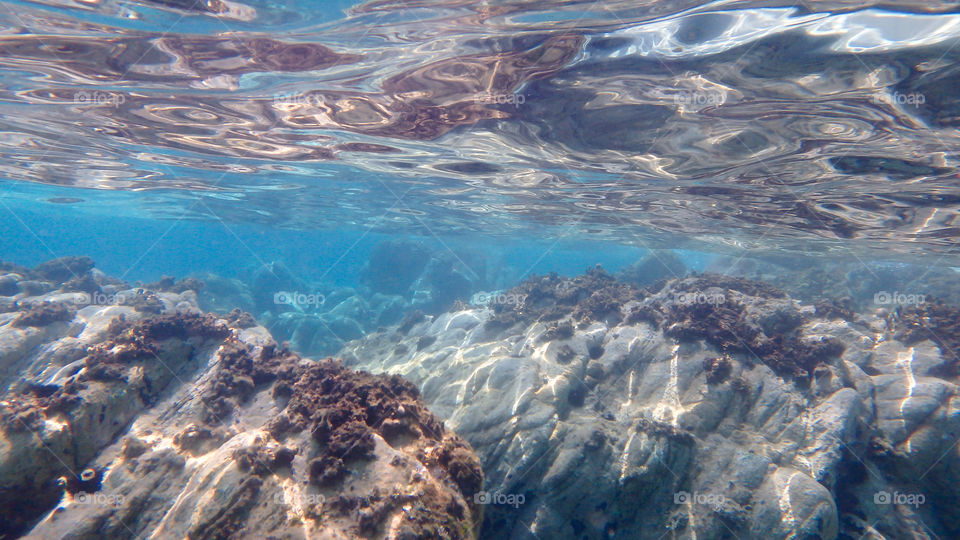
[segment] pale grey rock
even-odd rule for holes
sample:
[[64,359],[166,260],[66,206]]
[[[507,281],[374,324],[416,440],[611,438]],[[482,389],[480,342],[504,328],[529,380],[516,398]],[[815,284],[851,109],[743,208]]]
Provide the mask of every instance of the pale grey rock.
[[[69,303],[79,308],[73,321],[15,329],[10,316],[0,321],[0,360],[8,385],[0,399],[4,422],[0,426],[0,495],[4,502],[0,520],[11,518],[13,503],[39,515],[27,515],[25,538],[97,539],[102,538],[316,538],[345,539],[371,536],[368,523],[376,524],[384,538],[426,537],[441,529],[449,538],[476,539],[473,503],[462,495],[452,476],[435,462],[441,446],[451,441],[448,434],[437,440],[422,438],[387,440],[374,431],[372,455],[367,459],[348,463],[349,472],[338,486],[319,488],[308,481],[311,460],[317,446],[308,429],[295,430],[278,443],[269,428],[286,406],[286,398],[268,383],[255,387],[248,399],[237,402],[227,422],[208,426],[204,444],[192,447],[179,438],[186,432],[202,430],[196,426],[207,410],[207,397],[215,395],[223,362],[219,353],[228,342],[248,345],[254,360],[264,348],[278,346],[264,326],[227,329],[223,320],[212,323],[228,332],[227,340],[204,336],[158,341],[154,358],[137,357],[123,364],[122,378],[94,374],[85,363],[90,347],[105,342],[111,324],[122,318],[131,323],[148,316],[125,304],[86,305],[70,294],[53,293],[27,300]],[[266,474],[240,468],[236,452],[254,447],[263,455],[282,446],[295,453],[289,467],[265,464]],[[56,486],[57,477],[71,478],[88,468],[100,472],[100,487],[94,492],[68,492]],[[169,314],[198,313],[197,296],[191,292],[157,294]],[[377,515],[371,508],[340,512],[334,509],[339,496],[394,501]],[[77,400],[63,408],[48,408],[41,400],[47,388],[73,386]],[[444,528],[432,529],[406,516],[430,514]],[[40,395],[22,391],[31,385]]]
[[[627,538],[814,538],[861,537],[878,520],[889,539],[924,533],[932,522],[943,535],[950,518],[935,516],[933,503],[917,508],[875,505],[875,493],[902,489],[959,504],[960,458],[948,448],[960,434],[960,394],[953,382],[933,376],[947,360],[928,342],[908,347],[884,334],[885,325],[870,315],[852,322],[816,318],[813,307],[788,298],[766,298],[709,287],[700,293],[744,304],[748,322],[766,333],[798,332],[807,343],[836,338],[846,346],[840,358],[825,358],[805,385],[781,376],[749,354],[726,355],[703,341],[678,343],[646,321],[611,326],[598,322],[577,328],[568,339],[543,340],[551,323],[536,323],[500,331],[485,328],[492,311],[482,308],[446,314],[414,327],[406,336],[387,330],[348,344],[341,353],[350,366],[401,375],[417,383],[427,404],[478,451],[484,462],[487,491],[527,496],[522,505],[488,505],[485,532],[488,538]],[[720,383],[707,383],[704,361],[727,356],[731,371]],[[654,296],[665,306],[681,297],[676,280]],[[468,313],[481,322],[465,333],[454,323]],[[415,343],[425,335],[435,339],[433,346],[418,351]],[[641,302],[631,301],[620,309],[626,315]]]

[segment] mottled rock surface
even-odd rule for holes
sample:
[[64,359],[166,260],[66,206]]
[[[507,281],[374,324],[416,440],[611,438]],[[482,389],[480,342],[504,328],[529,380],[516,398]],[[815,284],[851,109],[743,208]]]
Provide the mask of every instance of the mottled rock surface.
[[483,538],[869,538],[958,537],[960,406],[952,335],[937,336],[937,330],[954,328],[953,310],[935,307],[892,313],[850,313],[841,318],[794,300],[766,283],[714,275],[700,275],[663,282],[646,289],[620,282],[598,269],[576,278],[536,277],[502,296],[504,303],[409,319],[401,328],[379,332],[349,345],[341,355],[350,367],[404,376],[419,385],[426,403],[480,453],[487,483],[474,497],[486,507]]
[[[331,359],[317,362],[303,359],[278,345],[266,330],[238,312],[222,317],[200,312],[192,285],[163,281],[133,290],[101,278],[83,258],[51,262],[34,269],[10,268],[3,276],[5,309],[0,314],[0,365],[4,387],[0,418],[0,537],[63,538],[309,538],[352,539],[475,538],[480,512],[472,496],[484,483],[479,461],[467,443],[450,432],[422,403],[417,387],[398,377],[356,372]],[[75,291],[78,283],[91,291]]]

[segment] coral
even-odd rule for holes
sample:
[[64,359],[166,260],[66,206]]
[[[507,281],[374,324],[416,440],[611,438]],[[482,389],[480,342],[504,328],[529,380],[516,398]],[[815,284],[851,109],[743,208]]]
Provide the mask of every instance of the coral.
[[225,419],[230,413],[236,404],[245,402],[253,393],[255,386],[253,375],[254,369],[254,361],[249,346],[236,340],[226,340],[218,352],[219,363],[212,382],[203,393],[202,399],[208,411],[205,421],[211,424],[215,424]]
[[[436,439],[442,435],[443,428],[438,419],[424,409],[418,402],[419,392],[412,384],[397,377],[379,378],[366,373],[347,370],[340,362],[329,359],[307,367],[293,388],[293,393],[287,409],[293,421],[309,427],[315,439],[319,442],[332,445],[337,450],[345,451],[355,444],[361,445],[361,450],[368,448],[368,437],[370,430],[379,429],[386,419],[400,420],[410,426],[412,432],[418,432],[427,437]],[[356,451],[351,450],[351,455],[356,455]]]
[[439,452],[438,461],[450,474],[463,494],[477,493],[481,489],[483,482],[483,475],[480,464],[472,450],[465,442],[459,439],[446,439]]
[[[325,505],[305,504],[304,513],[319,530],[383,532],[397,515],[405,517],[397,530],[402,538],[471,538],[479,513],[467,502],[474,493],[459,493],[459,489],[479,490],[483,478],[479,462],[468,445],[445,429],[441,421],[423,406],[417,388],[401,378],[355,372],[330,359],[319,362],[301,359],[286,347],[245,334],[216,316],[188,310],[160,315],[117,315],[121,310],[100,310],[95,342],[83,349],[68,341],[79,356],[63,360],[74,365],[52,384],[28,379],[4,395],[0,407],[3,438],[34,441],[29,436],[42,436],[30,445],[16,444],[17,458],[40,467],[26,479],[12,478],[0,488],[0,526],[17,533],[40,527],[39,537],[49,537],[48,522],[36,520],[55,505],[63,493],[54,486],[58,474],[66,492],[79,494],[99,490],[106,459],[117,473],[106,478],[103,496],[122,519],[98,515],[93,507],[74,504],[58,511],[58,527],[67,527],[76,537],[121,535],[150,530],[171,509],[153,502],[156,497],[198,497],[204,510],[181,532],[181,537],[281,537],[298,528],[285,519],[283,498],[277,494],[278,478],[299,477],[308,496],[316,488],[366,490],[373,485],[373,494],[344,498],[355,510],[332,523]],[[351,468],[384,467],[377,460],[399,459],[394,466],[411,484],[403,488],[350,474]],[[185,488],[191,477],[207,467],[220,468],[214,489],[224,496],[209,498]],[[259,430],[253,422],[264,420],[260,407],[271,397],[279,414]],[[66,474],[60,463],[100,463],[80,475]],[[229,460],[190,460],[215,452],[225,453]],[[242,323],[243,315],[237,312],[227,322]],[[236,420],[228,425],[212,425],[227,417]],[[388,495],[377,494],[382,487],[395,490]],[[183,295],[179,302],[190,302],[195,295]],[[87,317],[76,324],[90,326]],[[60,460],[45,456],[52,450]]]

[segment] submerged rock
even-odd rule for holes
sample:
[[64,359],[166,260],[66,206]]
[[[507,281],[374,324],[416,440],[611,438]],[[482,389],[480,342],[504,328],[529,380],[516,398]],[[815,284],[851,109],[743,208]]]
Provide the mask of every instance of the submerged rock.
[[638,538],[689,537],[852,538],[872,534],[895,539],[915,535],[958,536],[960,527],[953,516],[960,501],[960,456],[950,448],[960,429],[960,392],[953,368],[955,311],[935,306],[899,312],[891,320],[863,314],[844,318],[796,301],[764,282],[707,274],[670,280],[646,289],[618,281],[598,268],[571,280],[554,275],[533,278],[501,296],[515,301],[416,318],[348,345],[341,354],[348,366],[403,376],[417,383],[427,404],[479,452],[487,481],[484,490],[473,495],[485,508],[484,538]]
[[237,538],[475,538],[480,511],[472,496],[484,483],[479,461],[467,443],[452,433],[423,405],[416,387],[403,379],[352,371],[331,358],[320,362],[303,359],[275,343],[268,332],[237,312],[226,318],[200,312],[194,289],[163,281],[166,291],[120,291],[153,296],[160,307],[156,313],[125,304],[78,306],[59,293],[19,298],[19,303],[57,315],[49,325],[19,313],[0,314],[0,361],[9,386],[0,400],[0,526],[4,535],[26,534],[35,538]]

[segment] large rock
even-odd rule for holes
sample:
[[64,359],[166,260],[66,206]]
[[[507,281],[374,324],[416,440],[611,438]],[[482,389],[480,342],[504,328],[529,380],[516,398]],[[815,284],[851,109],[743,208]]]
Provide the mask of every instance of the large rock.
[[960,405],[955,377],[938,377],[952,361],[930,341],[909,345],[894,338],[904,323],[859,314],[853,322],[820,316],[814,306],[800,304],[765,283],[712,275],[673,280],[656,292],[622,284],[598,269],[578,278],[537,277],[502,295],[504,303],[421,318],[347,345],[341,356],[352,367],[404,376],[418,384],[428,405],[480,453],[488,484],[476,499],[487,504],[483,538],[799,538],[957,536],[960,457],[951,447],[960,432]]
[[151,300],[94,305],[79,292],[17,298],[16,311],[0,314],[0,360],[7,385],[0,406],[0,529],[5,537],[22,534],[35,538],[475,538],[480,513],[473,497],[484,482],[478,459],[467,444],[449,431],[420,401],[418,389],[403,379],[356,372],[333,360],[315,362],[301,358],[276,344],[266,329],[234,316],[222,318],[200,312],[194,291],[174,292],[128,290],[119,293],[150,296]]

